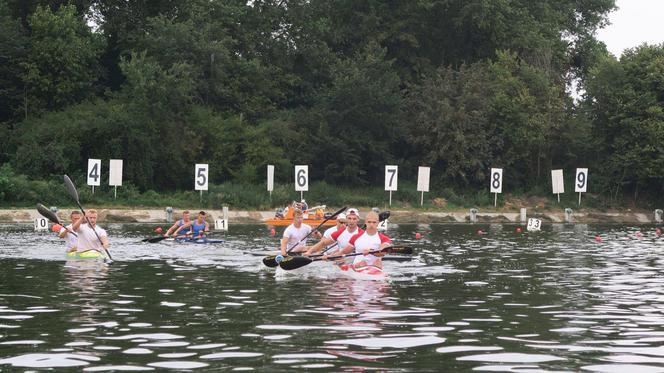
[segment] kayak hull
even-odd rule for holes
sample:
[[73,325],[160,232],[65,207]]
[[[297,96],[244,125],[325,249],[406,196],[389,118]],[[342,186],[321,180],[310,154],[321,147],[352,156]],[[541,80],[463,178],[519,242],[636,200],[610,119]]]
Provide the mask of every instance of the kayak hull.
[[[325,221],[325,219],[303,219],[303,223],[312,226],[312,227],[320,225],[325,226],[331,226],[336,224],[336,219],[332,219]],[[265,224],[272,226],[287,226],[293,223],[293,219],[279,218],[274,218],[266,219]]]
[[102,253],[98,251],[94,250],[89,250],[81,252],[76,251],[72,252],[68,252],[64,255],[66,260],[101,260],[105,258]]
[[381,281],[386,280],[388,276],[383,269],[378,267],[372,266],[365,266],[357,268],[351,265],[335,266],[339,272],[345,276],[355,279],[362,280],[366,280]]

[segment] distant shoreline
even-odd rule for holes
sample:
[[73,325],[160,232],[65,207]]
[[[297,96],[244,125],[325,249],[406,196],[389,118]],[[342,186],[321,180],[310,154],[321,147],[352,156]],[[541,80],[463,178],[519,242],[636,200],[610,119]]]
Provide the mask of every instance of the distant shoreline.
[[[527,218],[536,218],[549,223],[618,223],[641,224],[658,224],[655,219],[655,211],[600,212],[592,210],[573,211],[571,221],[567,222],[564,210],[556,211],[539,211],[535,209],[527,209]],[[447,212],[408,210],[391,210],[390,222],[397,223],[447,223],[470,224],[470,209]],[[99,212],[99,220],[103,223],[146,223],[163,224],[167,223],[167,214],[165,210],[151,209],[114,209],[97,208]],[[228,214],[229,224],[264,224],[264,220],[274,216],[274,211],[247,211],[229,210]],[[478,210],[476,215],[478,224],[489,223],[526,224],[522,220],[519,212],[482,211]],[[37,218],[41,217],[35,209],[0,209],[0,223],[32,223]],[[223,210],[206,210],[211,221],[223,218]],[[63,209],[58,211],[58,216],[63,221],[68,221],[68,215],[71,209]],[[173,221],[179,217],[179,213],[183,210],[176,210],[172,217]],[[361,214],[369,210],[369,208],[360,208]],[[198,209],[189,209],[194,212]]]

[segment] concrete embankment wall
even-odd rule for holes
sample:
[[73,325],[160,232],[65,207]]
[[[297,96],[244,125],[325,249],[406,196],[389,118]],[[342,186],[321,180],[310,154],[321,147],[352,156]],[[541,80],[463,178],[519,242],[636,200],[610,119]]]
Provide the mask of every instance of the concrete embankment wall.
[[[125,223],[167,223],[168,215],[165,210],[151,209],[99,209],[99,222]],[[460,212],[452,212],[408,211],[392,210],[389,221],[396,223],[470,223],[470,211]],[[618,223],[641,224],[655,223],[655,212],[617,212],[613,213],[601,212],[573,212],[571,222],[586,223]],[[34,209],[6,209],[0,211],[0,223],[31,223],[37,218],[42,216]],[[228,216],[230,223],[237,223],[260,224],[266,219],[274,216],[274,211],[238,211],[230,210]],[[477,211],[477,223],[521,223],[519,212],[501,212],[485,213]],[[565,214],[562,210],[558,212],[534,212],[528,211],[527,218],[538,218],[544,222],[559,223],[565,222]],[[223,217],[222,210],[206,210],[209,222]],[[68,222],[71,209],[63,209],[58,211],[58,216],[64,222]],[[179,211],[173,213],[173,219],[180,218]],[[191,209],[193,218],[198,210]]]

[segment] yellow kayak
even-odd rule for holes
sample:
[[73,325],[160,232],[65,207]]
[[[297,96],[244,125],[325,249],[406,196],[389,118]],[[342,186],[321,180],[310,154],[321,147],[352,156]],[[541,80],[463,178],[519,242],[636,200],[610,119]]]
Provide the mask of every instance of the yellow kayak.
[[94,250],[89,250],[81,252],[76,251],[72,252],[67,252],[66,255],[66,259],[69,260],[90,260],[103,259],[104,257],[102,253],[98,251]]

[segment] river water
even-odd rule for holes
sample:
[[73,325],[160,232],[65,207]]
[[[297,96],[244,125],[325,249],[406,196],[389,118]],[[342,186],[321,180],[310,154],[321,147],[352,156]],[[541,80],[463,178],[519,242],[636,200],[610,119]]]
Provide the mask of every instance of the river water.
[[[277,241],[263,225],[232,225],[229,232],[217,236],[226,241],[217,245],[147,244],[138,242],[151,234],[154,225],[109,225],[114,263],[63,260],[63,244],[51,232],[35,232],[28,226],[0,225],[0,371],[19,371],[51,368],[61,371],[216,370],[269,372],[303,370],[338,371],[496,371],[533,372],[537,371],[664,372],[664,284],[662,256],[664,237],[658,237],[653,226],[544,225],[542,232],[515,232],[516,225],[393,225],[387,232],[398,244],[411,246],[416,250],[411,260],[385,262],[388,281],[367,281],[341,277],[321,262],[287,274],[262,266],[260,253],[276,247]],[[416,231],[424,237],[415,241]]]

